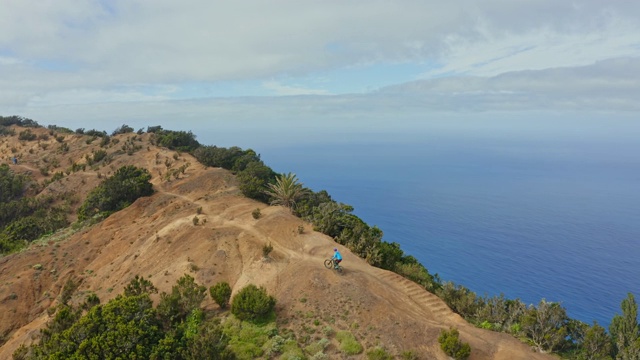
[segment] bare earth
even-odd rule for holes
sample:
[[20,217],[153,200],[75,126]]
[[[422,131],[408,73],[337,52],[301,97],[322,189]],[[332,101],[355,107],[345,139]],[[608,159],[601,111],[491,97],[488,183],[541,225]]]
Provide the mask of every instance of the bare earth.
[[[537,353],[512,336],[476,328],[451,311],[442,300],[413,283],[391,272],[375,268],[340,246],[345,270],[342,275],[323,267],[323,260],[331,255],[335,242],[281,207],[269,206],[244,197],[238,191],[235,177],[227,170],[204,167],[188,154],[174,156],[174,152],[150,145],[148,133],[140,137],[142,149],[131,155],[118,153],[123,142],[135,134],[117,135],[121,142],[106,149],[115,156],[113,162],[96,169],[74,172],[49,185],[43,192],[74,192],[81,203],[89,190],[120,167],[129,164],[147,168],[153,176],[155,195],[138,200],[131,206],[96,225],[76,231],[62,231],[20,253],[0,258],[0,338],[5,342],[0,349],[0,359],[9,359],[18,345],[38,340],[39,330],[48,321],[47,309],[55,305],[63,284],[71,277],[82,283],[72,301],[81,302],[87,292],[95,292],[103,303],[115,297],[136,274],[147,277],[162,291],[169,292],[178,278],[187,272],[199,283],[209,287],[220,281],[229,282],[235,292],[250,283],[265,287],[277,300],[277,314],[281,328],[290,328],[298,334],[310,333],[311,338],[323,337],[322,328],[330,325],[335,331],[350,330],[367,350],[379,345],[398,357],[404,351],[412,351],[422,359],[449,359],[440,349],[437,338],[441,329],[458,328],[463,341],[470,343],[472,350],[471,359],[554,359],[548,355]],[[98,148],[100,139],[86,145],[87,137],[67,134],[65,138],[71,149],[66,155],[58,153],[55,139],[40,142],[48,145],[46,151],[36,141],[20,142],[16,137],[0,137],[0,160],[5,162],[18,151],[19,165],[11,165],[14,171],[29,173],[41,182],[44,178],[38,169],[47,161],[59,165],[49,170],[50,174],[68,169],[71,162],[84,163],[85,155]],[[191,163],[180,179],[165,180],[159,175],[167,171],[166,160],[174,168]],[[365,355],[344,357],[333,340],[327,352],[332,359],[365,359]],[[268,259],[263,259],[262,246],[270,242],[275,248]],[[221,311],[209,297],[204,304],[209,309]],[[257,221],[251,214],[257,207],[263,215]],[[34,129],[37,134],[49,132],[45,129]],[[299,235],[298,226],[304,226],[304,232]]]

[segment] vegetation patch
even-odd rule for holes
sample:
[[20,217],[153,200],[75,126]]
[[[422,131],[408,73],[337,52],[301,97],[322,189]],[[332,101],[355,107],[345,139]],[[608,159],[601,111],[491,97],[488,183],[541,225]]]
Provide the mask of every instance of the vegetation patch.
[[230,286],[227,282],[218,282],[218,283],[210,287],[209,291],[212,298],[220,307],[220,308],[224,309],[228,307],[230,298],[232,293],[232,290]]
[[336,338],[339,342],[341,351],[348,355],[355,355],[360,354],[363,350],[362,345],[357,341],[355,337],[351,332],[347,331],[340,331],[336,333]]
[[455,328],[451,328],[449,331],[442,329],[438,340],[442,350],[449,356],[457,360],[461,360],[468,359],[471,353],[471,349],[469,343],[463,343],[459,338],[459,331]]
[[153,193],[152,184],[148,181],[152,178],[147,170],[133,166],[123,166],[115,172],[115,174],[103,181],[100,185],[90,192],[85,201],[80,207],[78,211],[78,216],[79,220],[84,220],[92,217],[97,214],[103,214],[107,215],[120,210],[128,206],[141,196],[148,196]]
[[259,288],[252,284],[249,284],[238,292],[233,298],[231,309],[231,311],[239,320],[256,321],[264,321],[271,315],[273,315],[273,310],[275,306],[275,298],[267,294],[266,289],[262,287]]

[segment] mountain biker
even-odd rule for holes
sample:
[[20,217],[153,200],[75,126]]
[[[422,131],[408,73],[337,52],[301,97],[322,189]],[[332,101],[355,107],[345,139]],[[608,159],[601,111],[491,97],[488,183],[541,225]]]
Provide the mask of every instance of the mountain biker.
[[334,268],[337,269],[339,264],[342,260],[342,257],[340,253],[337,248],[334,248],[334,254],[332,258],[334,261]]

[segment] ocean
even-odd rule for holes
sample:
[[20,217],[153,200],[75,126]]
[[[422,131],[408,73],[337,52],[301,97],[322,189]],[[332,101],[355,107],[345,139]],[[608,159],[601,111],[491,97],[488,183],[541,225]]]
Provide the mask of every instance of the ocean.
[[508,298],[518,298],[531,305],[542,300],[561,302],[570,317],[589,323],[595,321],[606,327],[615,314],[621,314],[620,303],[630,291],[640,300],[640,146],[640,127],[634,122],[599,119],[582,123],[571,121],[559,125],[555,119],[533,125],[512,124],[506,128],[504,121],[446,127],[426,125],[414,131],[404,130],[384,132],[372,136],[372,132],[327,135],[313,141],[263,146],[257,149],[266,164],[281,173],[292,172],[308,187],[316,191],[327,190],[335,200],[355,206],[355,213],[371,226],[376,225],[384,231],[384,241],[399,243],[406,254],[412,255],[443,280],[463,285],[480,295],[504,295]]

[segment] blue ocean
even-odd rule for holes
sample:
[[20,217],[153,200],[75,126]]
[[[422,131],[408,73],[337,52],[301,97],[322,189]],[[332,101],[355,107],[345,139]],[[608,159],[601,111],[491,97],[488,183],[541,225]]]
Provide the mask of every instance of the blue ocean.
[[497,124],[447,127],[424,127],[414,131],[403,130],[370,136],[371,132],[329,135],[321,140],[258,148],[264,162],[280,173],[293,172],[308,187],[316,191],[327,190],[335,200],[355,206],[354,213],[371,225],[376,225],[384,231],[384,241],[399,243],[406,254],[412,255],[443,280],[461,284],[481,295],[504,295],[509,298],[518,298],[529,304],[536,304],[542,299],[561,302],[571,317],[589,323],[595,321],[607,327],[615,314],[620,314],[620,303],[630,291],[640,300],[640,129],[633,121],[597,120],[579,125],[575,123],[560,125],[550,122],[537,126],[512,126],[506,131],[503,123]]

